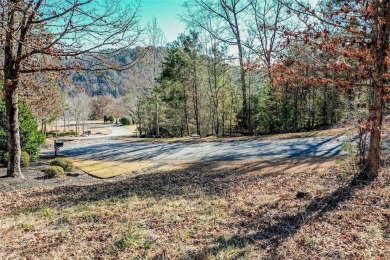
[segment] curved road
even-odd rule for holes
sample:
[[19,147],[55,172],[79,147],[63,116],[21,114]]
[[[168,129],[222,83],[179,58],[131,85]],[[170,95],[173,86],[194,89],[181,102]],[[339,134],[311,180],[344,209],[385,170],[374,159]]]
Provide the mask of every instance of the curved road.
[[132,135],[132,133],[129,129],[125,127],[117,126],[113,125],[115,126],[110,126],[109,128],[111,131],[112,132],[108,135],[106,135],[112,137],[121,136],[128,136]]
[[134,136],[135,134],[131,132],[128,128],[111,124],[110,125],[104,124],[93,124],[95,130],[101,128],[108,128],[111,132],[110,134],[104,135],[100,134],[96,135],[85,136],[75,137],[67,137],[61,138],[59,139],[72,140],[84,140],[97,139],[101,139],[113,137],[126,136]]
[[[342,149],[344,137],[318,137],[316,138],[300,138],[280,140],[265,140],[243,141],[217,142],[164,143],[150,142],[135,142],[120,140],[112,140],[108,138],[102,139],[95,139],[80,143],[74,142],[66,142],[60,153],[67,156],[105,160],[128,161],[138,161],[142,160],[167,162],[184,161],[221,161],[264,158],[282,158],[305,157],[326,157],[338,155],[343,153]],[[43,154],[49,154],[53,153],[52,149],[42,151]]]

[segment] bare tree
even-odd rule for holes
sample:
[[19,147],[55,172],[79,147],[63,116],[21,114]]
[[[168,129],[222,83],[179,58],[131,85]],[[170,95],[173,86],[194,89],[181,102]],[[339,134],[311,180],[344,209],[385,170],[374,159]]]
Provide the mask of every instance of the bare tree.
[[[4,94],[6,102],[8,133],[8,140],[9,158],[7,170],[7,176],[23,178],[20,167],[20,141],[18,115],[18,90],[25,85],[34,73],[55,73],[68,70],[79,69],[98,70],[116,69],[124,69],[130,67],[133,63],[123,65],[119,68],[117,64],[113,64],[111,57],[133,45],[138,38],[141,32],[138,26],[138,2],[131,2],[132,4],[125,7],[119,0],[69,0],[65,1],[43,0],[32,1],[14,0],[0,0],[0,27],[2,44],[1,49],[4,61],[2,69],[4,76]],[[72,58],[65,62],[64,58]],[[89,65],[85,66],[87,60]]]
[[[249,130],[248,106],[248,102],[247,84],[245,76],[244,55],[244,45],[242,23],[245,12],[255,0],[190,0],[185,3],[186,10],[186,14],[183,19],[194,26],[202,28],[207,31],[217,39],[227,44],[236,46],[237,47],[240,72],[240,79],[242,94],[242,112],[241,127],[245,130]],[[211,23],[217,23],[221,25],[217,30]],[[211,19],[206,18],[211,16]]]
[[287,8],[280,0],[254,0],[251,5],[251,9],[248,10],[252,18],[248,24],[249,33],[252,37],[252,41],[250,42],[248,47],[254,50],[260,60],[269,68],[271,64],[272,58],[283,50],[285,46],[285,38],[282,32],[287,28],[286,23],[289,23],[288,29],[292,30],[292,19],[290,19],[293,15]]
[[101,96],[97,96],[92,98],[91,105],[91,119],[95,120],[104,118],[104,116],[108,116],[109,110],[110,105],[114,102],[114,98],[110,95],[105,95]]
[[83,134],[84,132],[85,120],[87,120],[91,112],[91,98],[84,92],[79,92],[73,97],[69,99],[69,112],[71,116],[75,122],[76,130],[76,135],[80,135],[80,126],[84,127],[83,128]]
[[150,22],[149,20],[149,22],[146,29],[147,41],[147,45],[151,47],[152,47],[152,51],[153,55],[152,54],[153,62],[153,80],[157,79],[158,74],[158,70],[159,66],[158,62],[159,58],[159,53],[158,48],[163,46],[166,42],[166,39],[162,30],[158,23],[157,19],[154,16]]
[[[166,42],[164,34],[158,23],[156,18],[154,17],[148,24],[146,31],[148,40],[148,44],[151,48],[152,54],[153,78],[151,79],[153,87],[156,87],[157,82],[156,80],[158,76],[158,71],[160,64],[157,62],[163,58],[161,56],[162,52],[160,49]],[[158,136],[160,135],[159,130],[160,126],[159,125],[160,118],[159,112],[160,108],[160,100],[156,94],[154,98],[155,108],[155,127],[156,135]]]
[[108,107],[109,114],[115,118],[115,123],[118,124],[119,124],[119,119],[124,116],[126,115],[127,111],[126,107],[124,103],[124,99],[120,98],[116,98],[118,99],[114,99],[113,102],[110,103]]

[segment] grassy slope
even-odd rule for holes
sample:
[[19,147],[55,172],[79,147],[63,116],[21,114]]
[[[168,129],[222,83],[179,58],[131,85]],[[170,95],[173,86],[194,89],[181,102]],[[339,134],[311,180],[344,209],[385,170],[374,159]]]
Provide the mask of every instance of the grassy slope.
[[123,162],[113,161],[91,160],[87,160],[79,159],[74,161],[74,165],[78,168],[92,176],[99,178],[109,178],[128,173],[131,173],[154,165],[157,163],[145,162]]
[[[119,181],[94,185],[58,187],[54,188],[22,190],[1,194],[0,258],[15,257],[38,259],[67,258],[78,259],[98,258],[119,259],[179,258],[218,259],[287,259],[351,258],[370,259],[383,259],[390,254],[390,193],[389,189],[390,177],[389,167],[383,169],[381,179],[369,184],[350,187],[340,180],[340,171],[331,164],[319,164],[308,159],[304,161],[293,160],[286,162],[284,168],[281,161],[198,164],[194,164],[147,173]],[[276,165],[281,166],[273,171],[263,170]],[[300,164],[314,165],[319,167],[299,167]],[[297,199],[298,192],[303,197]],[[297,170],[291,171],[293,165]]]

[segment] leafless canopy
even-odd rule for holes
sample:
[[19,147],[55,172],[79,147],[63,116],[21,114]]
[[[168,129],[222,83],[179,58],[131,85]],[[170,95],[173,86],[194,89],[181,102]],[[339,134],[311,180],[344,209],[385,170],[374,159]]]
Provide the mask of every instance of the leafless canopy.
[[[0,23],[1,43],[8,42],[15,43],[10,46],[13,55],[15,64],[20,64],[19,73],[31,73],[49,71],[57,71],[73,69],[83,69],[79,60],[87,60],[94,63],[88,65],[88,69],[94,70],[113,69],[121,69],[111,63],[109,57],[126,49],[135,44],[142,31],[138,26],[139,20],[138,12],[139,6],[138,1],[130,2],[127,6],[123,6],[119,0],[49,0],[0,0]],[[69,57],[73,57],[71,62],[53,62],[53,59],[62,60]],[[1,47],[1,55],[5,55],[6,50]],[[121,68],[128,67],[132,64],[122,64]]]

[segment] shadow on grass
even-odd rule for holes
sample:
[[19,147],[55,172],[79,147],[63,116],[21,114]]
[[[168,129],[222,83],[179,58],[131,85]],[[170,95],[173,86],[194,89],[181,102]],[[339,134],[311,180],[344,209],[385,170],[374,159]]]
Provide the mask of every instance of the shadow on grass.
[[[292,176],[298,181],[312,175],[306,172],[302,176],[298,173],[284,173],[292,165],[287,163],[274,172],[260,172],[266,167],[275,167],[275,161],[261,161],[259,162],[251,162],[236,166],[229,166],[229,162],[197,163],[189,164],[183,169],[170,170],[163,172],[156,170],[135,176],[130,176],[124,180],[112,180],[98,184],[79,186],[75,185],[69,186],[62,186],[41,190],[33,190],[28,193],[28,198],[41,198],[41,200],[31,200],[15,210],[20,212],[40,210],[47,207],[63,208],[86,204],[90,202],[105,200],[120,200],[136,195],[142,198],[148,197],[176,199],[182,197],[188,199],[200,197],[217,197],[234,196],[234,189],[240,185],[245,187],[256,182],[262,185],[276,181],[284,174]],[[215,238],[215,246],[206,246],[202,252],[189,252],[186,254],[200,260],[202,256],[215,255],[230,247],[241,248],[240,254],[245,253],[246,247],[252,245],[257,247],[264,243],[272,258],[278,259],[278,250],[285,240],[293,236],[305,225],[319,220],[325,214],[335,210],[341,204],[345,203],[354,195],[356,191],[364,187],[368,183],[360,183],[352,185],[331,186],[335,183],[328,183],[329,187],[334,187],[334,191],[325,195],[312,198],[303,198],[302,203],[295,203],[299,206],[287,214],[282,199],[260,207],[251,214],[244,210],[236,212],[233,219],[225,223],[231,229],[240,230],[240,234],[227,238],[223,237]],[[301,159],[298,163],[315,165],[311,168],[314,172],[317,166],[322,167],[318,161],[311,159]],[[290,188],[294,191],[306,181],[297,184],[291,184]],[[281,185],[289,184],[288,177]],[[276,214],[267,215],[266,213],[273,210]],[[299,205],[305,205],[302,209]]]
[[[227,239],[223,238],[216,239],[217,245],[213,247],[206,247],[199,253],[195,255],[195,259],[205,255],[216,255],[220,252],[230,247],[240,248],[244,248],[249,245],[264,242],[270,251],[270,259],[281,259],[278,250],[284,241],[298,232],[302,226],[317,221],[327,213],[336,210],[338,206],[351,199],[355,192],[360,189],[369,184],[370,182],[352,181],[351,184],[340,187],[330,194],[323,196],[314,198],[301,210],[294,214],[287,214],[268,219],[264,216],[264,212],[260,212],[242,222],[232,224],[243,227],[247,230],[261,230],[252,234],[243,236],[237,235],[231,237]],[[276,205],[270,205],[268,209],[278,206]],[[271,222],[276,224],[269,224]]]
[[[31,211],[38,210],[44,207],[66,207],[96,201],[111,199],[125,199],[131,196],[136,195],[140,197],[167,197],[172,198],[182,196],[189,198],[194,198],[202,196],[225,196],[240,183],[249,183],[283,175],[286,170],[291,166],[289,161],[284,166],[278,165],[280,161],[263,161],[257,162],[247,162],[243,165],[225,162],[189,163],[183,168],[164,171],[153,169],[149,172],[133,175],[123,180],[108,180],[97,184],[75,185],[66,185],[66,180],[57,187],[29,191],[28,197],[51,198],[43,202],[34,200],[29,203],[24,203],[17,211]],[[320,162],[310,159],[301,159],[298,163],[314,165],[313,172],[317,167],[321,167]],[[264,172],[264,169],[272,169],[275,164],[279,166],[278,170],[273,172]]]

